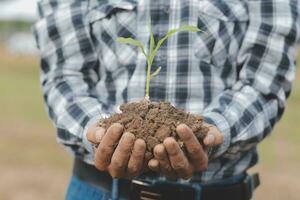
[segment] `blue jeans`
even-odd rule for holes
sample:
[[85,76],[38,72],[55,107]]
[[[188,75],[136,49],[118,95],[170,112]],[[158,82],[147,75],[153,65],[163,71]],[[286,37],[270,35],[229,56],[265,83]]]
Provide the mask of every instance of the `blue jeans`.
[[[116,198],[112,198],[112,193],[103,191],[96,187],[81,180],[75,176],[72,176],[66,195],[65,199],[68,200],[112,200],[112,199],[116,200]],[[118,198],[118,200],[123,200],[122,198]]]
[[[112,192],[106,192],[77,178],[78,177],[74,176],[71,179],[66,195],[66,200],[125,200],[122,198],[118,198],[116,197],[117,193],[117,184],[115,180],[114,182],[112,190]],[[194,183],[192,186],[193,187],[199,191],[199,195],[201,192],[201,188],[206,188],[204,187],[211,186],[233,184],[239,182],[247,175],[244,174],[240,174],[242,175],[235,176],[233,177],[220,182],[214,182],[207,184]],[[168,184],[172,184],[179,185],[182,187],[191,187],[191,185],[184,185],[177,183],[171,182]],[[200,197],[196,199],[200,199]]]

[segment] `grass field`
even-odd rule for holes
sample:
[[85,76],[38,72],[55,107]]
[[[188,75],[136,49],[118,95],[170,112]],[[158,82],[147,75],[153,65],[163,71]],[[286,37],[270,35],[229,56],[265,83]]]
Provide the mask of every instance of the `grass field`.
[[[65,191],[71,171],[71,158],[55,140],[55,131],[48,119],[43,106],[39,85],[39,80],[38,60],[32,57],[16,56],[12,56],[0,48],[0,109],[1,113],[0,118],[0,130],[1,134],[0,147],[0,199],[7,200],[36,200],[41,199],[46,200],[63,199]],[[300,71],[298,71],[292,94],[289,99],[287,108],[284,116],[273,132],[272,136],[268,138],[260,144],[259,149],[261,155],[260,164],[250,171],[259,171],[262,178],[262,185],[257,191],[253,200],[296,200],[300,199],[299,191],[300,191],[299,175],[300,163],[300,132],[296,125],[300,125]]]

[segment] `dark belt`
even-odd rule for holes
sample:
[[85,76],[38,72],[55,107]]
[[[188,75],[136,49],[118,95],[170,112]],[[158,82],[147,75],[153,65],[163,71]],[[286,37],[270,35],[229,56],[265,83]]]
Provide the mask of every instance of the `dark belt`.
[[[160,199],[166,200],[173,199],[186,199],[195,199],[197,191],[191,187],[182,187],[177,185],[167,184],[163,184],[155,185],[144,182],[140,180],[135,180],[119,179],[118,184],[119,195],[124,198],[133,200],[144,199],[151,199],[155,200]],[[225,185],[215,186],[217,185],[209,186],[203,186],[201,190],[201,200],[217,200],[221,199],[240,200],[247,200],[251,199],[252,193],[255,188],[260,185],[258,173],[251,175],[247,175],[244,180],[240,182],[235,184]],[[74,163],[73,174],[83,181],[88,183],[97,187],[103,191],[110,192],[112,191],[112,179],[110,175],[106,172],[101,172],[97,170],[94,166],[87,164],[80,160],[81,159],[76,158]]]

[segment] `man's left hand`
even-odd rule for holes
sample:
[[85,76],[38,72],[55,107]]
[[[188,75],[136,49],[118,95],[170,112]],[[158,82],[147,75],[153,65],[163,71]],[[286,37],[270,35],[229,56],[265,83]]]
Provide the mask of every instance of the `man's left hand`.
[[[156,145],[154,149],[154,158],[148,162],[148,167],[154,171],[161,172],[165,175],[167,179],[174,180],[178,178],[188,179],[192,177],[193,173],[197,171],[202,171],[206,170],[208,163],[208,157],[207,152],[204,147],[200,144],[198,140],[190,128],[186,124],[182,124],[175,128],[181,140],[184,144],[187,151],[187,155],[183,152],[179,145],[175,140],[175,139],[170,137],[165,139],[162,144]],[[208,135],[204,139],[204,145],[208,147],[219,145],[223,142],[223,137],[219,130],[215,126],[209,125],[205,125],[209,128]]]

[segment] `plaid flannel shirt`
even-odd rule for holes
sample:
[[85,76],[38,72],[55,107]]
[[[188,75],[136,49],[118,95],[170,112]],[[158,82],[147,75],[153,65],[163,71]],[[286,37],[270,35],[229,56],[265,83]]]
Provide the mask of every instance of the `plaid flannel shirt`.
[[217,126],[224,136],[224,143],[211,152],[208,168],[205,172],[195,174],[191,181],[208,181],[214,179],[220,179],[241,173],[257,163],[258,159],[256,145],[270,133],[273,127],[282,115],[295,73],[296,43],[299,37],[299,2],[295,0],[172,0],[168,1],[138,0],[43,0],[38,3],[40,19],[33,28],[41,55],[41,84],[49,115],[57,129],[57,139],[69,150],[89,163],[94,163],[90,144],[86,140],[85,133],[89,125],[95,122],[102,116],[106,116],[118,110],[118,106],[125,102],[141,100],[145,94],[146,60],[138,48],[116,42],[117,37],[131,37],[139,40],[148,47],[150,35],[150,17],[156,42],[169,30],[187,24],[197,26],[208,34],[200,33],[181,32],[169,38],[163,45],[154,61],[153,68],[162,67],[160,74],[151,80],[150,96],[153,101],[169,101],[175,106],[191,113],[203,115],[206,121]]

